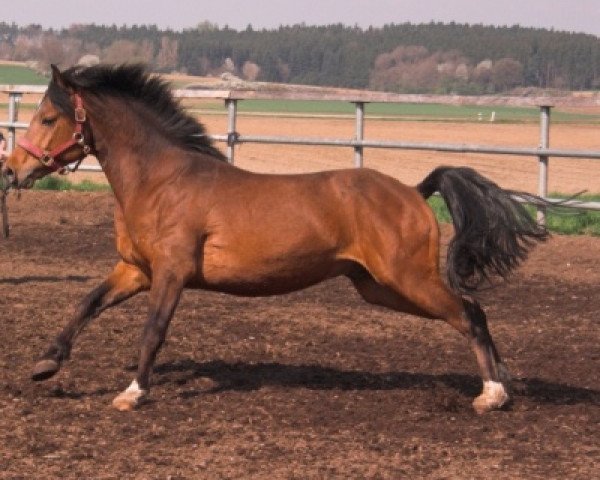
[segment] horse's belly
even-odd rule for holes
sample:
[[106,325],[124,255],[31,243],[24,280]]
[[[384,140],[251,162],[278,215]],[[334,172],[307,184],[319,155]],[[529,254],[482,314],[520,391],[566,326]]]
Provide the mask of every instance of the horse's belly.
[[257,296],[281,294],[301,289],[315,284],[325,279],[344,274],[348,268],[347,262],[339,261],[329,252],[303,254],[290,252],[286,255],[281,256],[273,255],[258,255],[246,256],[230,252],[226,253],[205,253],[197,280],[197,287],[241,295]]

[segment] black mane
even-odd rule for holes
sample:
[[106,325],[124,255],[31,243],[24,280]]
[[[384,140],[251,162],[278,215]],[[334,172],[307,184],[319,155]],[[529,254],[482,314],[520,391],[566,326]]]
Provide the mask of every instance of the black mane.
[[[157,118],[163,127],[163,131],[168,138],[187,149],[208,154],[221,160],[226,160],[225,156],[215,147],[206,133],[205,127],[185,111],[174,98],[167,82],[158,77],[149,73],[143,65],[134,64],[124,65],[99,65],[88,67],[77,66],[69,68],[61,73],[61,77],[66,86],[78,91],[88,91],[94,94],[120,96],[132,98],[144,104],[147,108],[156,113]],[[48,88],[48,96],[52,102],[67,113],[73,112],[73,107],[62,89],[52,81]]]

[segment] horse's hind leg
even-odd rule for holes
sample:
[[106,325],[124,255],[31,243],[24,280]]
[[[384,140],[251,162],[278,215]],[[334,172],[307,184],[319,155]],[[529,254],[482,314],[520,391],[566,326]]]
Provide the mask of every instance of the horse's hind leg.
[[444,320],[467,338],[475,354],[484,384],[482,393],[473,402],[474,409],[479,413],[499,408],[506,404],[509,400],[508,388],[509,378],[508,372],[501,360],[488,329],[486,317],[483,311],[475,301],[457,296],[451,293],[436,273],[426,277],[419,275],[411,275],[410,268],[405,268],[400,281],[388,280],[380,283],[365,271],[350,277],[358,291],[366,301],[400,311],[428,318]]
[[123,262],[119,262],[107,279],[94,289],[79,302],[71,319],[54,341],[50,347],[34,367],[32,378],[37,381],[48,379],[58,372],[62,361],[69,358],[71,348],[76,337],[92,319],[96,317],[104,310],[119,303],[141,291],[149,287],[149,281],[146,275],[134,266]]
[[480,305],[474,300],[463,297],[464,314],[457,322],[447,321],[467,337],[470,341],[482,373],[482,377],[484,382],[483,391],[473,402],[473,406],[478,413],[483,413],[487,411],[501,407],[509,402],[510,382],[510,375],[508,369],[502,361],[495,346],[488,328],[486,316]]

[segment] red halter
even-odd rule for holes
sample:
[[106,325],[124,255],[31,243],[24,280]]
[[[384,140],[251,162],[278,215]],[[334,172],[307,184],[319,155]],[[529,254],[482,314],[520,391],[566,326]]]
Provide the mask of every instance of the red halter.
[[69,140],[50,151],[41,148],[35,145],[26,138],[21,138],[16,144],[40,161],[45,166],[49,168],[53,171],[67,171],[65,166],[58,164],[54,159],[74,146],[80,146],[83,151],[83,156],[78,160],[76,168],[77,168],[85,156],[91,152],[91,147],[85,143],[85,138],[83,132],[83,126],[86,121],[86,112],[83,106],[82,97],[78,94],[73,94],[75,107],[75,130],[72,136]]

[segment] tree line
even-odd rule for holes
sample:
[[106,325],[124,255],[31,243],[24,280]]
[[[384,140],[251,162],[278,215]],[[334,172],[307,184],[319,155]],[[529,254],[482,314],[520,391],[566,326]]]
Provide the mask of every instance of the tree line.
[[52,62],[66,67],[76,63],[85,55],[94,56],[107,63],[145,62],[156,72],[178,72],[196,75],[219,75],[227,72],[249,80],[374,89],[402,92],[469,93],[491,93],[509,90],[515,87],[529,87],[583,90],[600,88],[600,38],[592,35],[519,27],[499,27],[450,23],[394,24],[368,29],[341,25],[309,26],[303,24],[270,29],[255,30],[251,25],[241,31],[201,21],[196,27],[180,31],[162,30],[155,26],[122,26],[74,25],[63,30],[44,29],[38,25],[20,26],[0,22],[0,60],[37,61],[44,69]]

